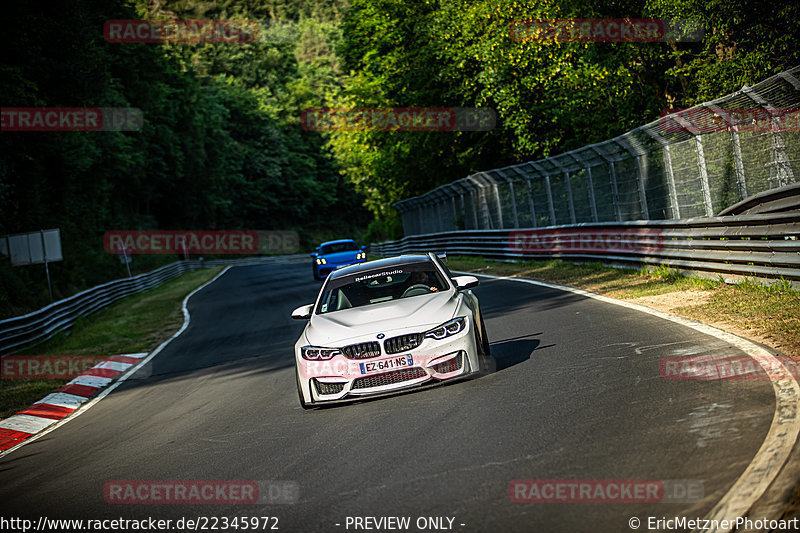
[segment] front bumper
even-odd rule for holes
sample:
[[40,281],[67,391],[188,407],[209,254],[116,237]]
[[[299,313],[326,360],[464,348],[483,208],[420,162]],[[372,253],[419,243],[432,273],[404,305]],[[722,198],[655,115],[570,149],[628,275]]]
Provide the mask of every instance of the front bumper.
[[339,263],[334,263],[318,264],[314,261],[313,265],[317,273],[317,277],[326,277],[332,272],[338,269],[343,267],[366,262],[366,259],[357,260],[347,261]]
[[[444,340],[426,339],[416,348],[396,354],[387,354],[382,347],[380,356],[363,359],[351,359],[341,354],[325,361],[310,361],[302,358],[299,353],[301,342],[296,345],[296,357],[301,393],[307,403],[318,404],[363,398],[459,378],[478,372],[480,367],[472,324],[470,320],[464,331]],[[408,358],[402,367],[395,366],[397,359]],[[375,363],[366,367],[361,363]]]

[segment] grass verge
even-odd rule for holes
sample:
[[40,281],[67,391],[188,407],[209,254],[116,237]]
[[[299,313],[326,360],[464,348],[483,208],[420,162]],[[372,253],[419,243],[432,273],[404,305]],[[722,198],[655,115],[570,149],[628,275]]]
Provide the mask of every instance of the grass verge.
[[448,267],[454,270],[542,280],[580,288],[611,297],[628,300],[660,310],[694,319],[744,337],[750,338],[774,348],[791,357],[800,358],[800,292],[784,280],[766,286],[750,278],[735,284],[725,283],[722,279],[714,280],[682,275],[679,271],[663,266],[643,270],[610,268],[599,263],[577,264],[556,260],[513,263],[496,262],[472,257],[448,257]]
[[[98,312],[78,320],[70,330],[60,333],[48,341],[17,353],[21,355],[39,355],[44,356],[63,355],[108,356],[124,353],[149,352],[177,331],[183,323],[181,304],[186,295],[211,279],[221,271],[220,267],[201,270],[184,274],[148,291],[128,296]],[[0,379],[0,419],[7,417],[23,409],[64,385],[69,380],[56,380]]]

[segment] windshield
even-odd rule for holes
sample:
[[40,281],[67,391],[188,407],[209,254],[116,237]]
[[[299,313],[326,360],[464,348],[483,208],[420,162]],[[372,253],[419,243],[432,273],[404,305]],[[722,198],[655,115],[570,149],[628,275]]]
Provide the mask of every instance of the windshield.
[[320,247],[319,255],[324,255],[342,252],[353,251],[359,251],[360,249],[356,243],[351,241],[352,242],[347,242],[327,244]]
[[388,267],[345,276],[331,281],[321,299],[316,312],[320,314],[405,298],[431,294],[447,290],[448,285],[433,264],[429,261]]

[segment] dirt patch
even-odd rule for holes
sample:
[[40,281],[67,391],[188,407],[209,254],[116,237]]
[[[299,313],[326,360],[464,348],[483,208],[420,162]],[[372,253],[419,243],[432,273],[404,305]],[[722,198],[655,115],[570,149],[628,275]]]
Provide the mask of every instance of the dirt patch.
[[691,290],[685,290],[655,295],[639,297],[630,299],[630,301],[653,308],[659,311],[668,312],[672,312],[676,309],[681,308],[685,308],[704,305],[711,300],[713,293],[709,291]]
[[656,295],[631,298],[627,300],[656,310],[695,320],[741,337],[755,341],[785,354],[796,358],[800,356],[794,346],[781,341],[773,335],[745,327],[743,324],[737,324],[724,320],[720,320],[720,315],[716,315],[705,306],[712,302],[715,291],[691,290],[685,290]]

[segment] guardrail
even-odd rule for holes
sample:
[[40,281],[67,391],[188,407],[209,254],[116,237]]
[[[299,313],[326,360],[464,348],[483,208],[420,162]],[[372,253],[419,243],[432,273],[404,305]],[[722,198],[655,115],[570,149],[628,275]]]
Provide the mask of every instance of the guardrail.
[[294,260],[308,260],[306,255],[249,258],[234,260],[188,260],[178,261],[152,271],[132,277],[112,281],[86,290],[65,299],[53,303],[37,311],[21,316],[0,320],[0,354],[7,354],[46,340],[72,326],[78,318],[91,314],[131,294],[137,293],[153,288],[178,275],[200,269],[232,264],[237,266],[281,262],[290,262]]
[[500,260],[520,260],[544,258],[559,258],[571,260],[585,260],[627,265],[662,264],[684,270],[719,274],[800,280],[800,211],[793,212],[657,221],[643,221],[564,225],[533,229],[452,231],[408,236],[396,241],[370,245],[369,252],[382,256],[432,251]]
[[769,190],[753,196],[735,204],[719,213],[720,216],[752,214],[763,214],[795,211],[800,212],[800,183],[795,183],[787,186]]

